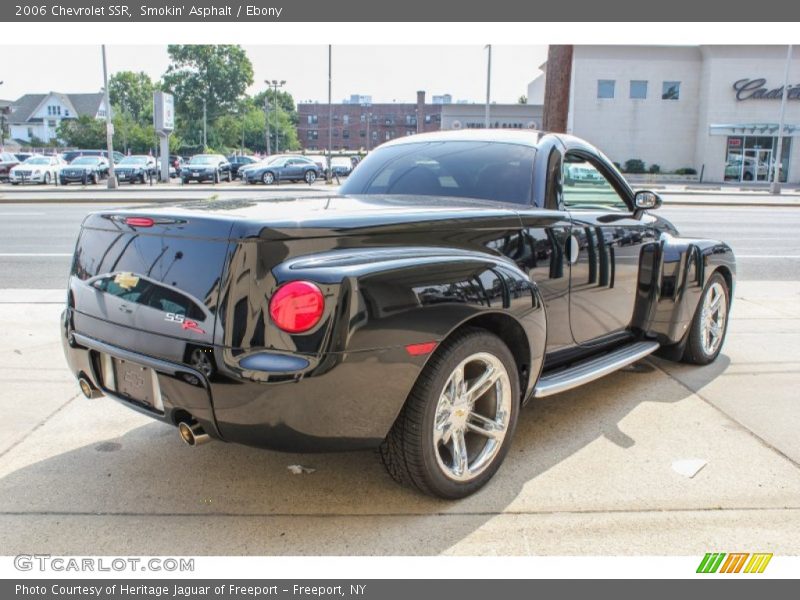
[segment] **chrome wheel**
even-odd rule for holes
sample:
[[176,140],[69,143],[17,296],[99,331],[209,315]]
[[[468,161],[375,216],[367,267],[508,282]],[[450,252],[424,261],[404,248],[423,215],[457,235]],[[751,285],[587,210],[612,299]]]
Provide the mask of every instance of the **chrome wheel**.
[[480,352],[468,357],[457,365],[449,377],[439,397],[434,418],[433,439],[437,463],[443,474],[450,479],[461,482],[468,481],[479,475],[490,465],[500,449],[507,432],[511,416],[512,388],[508,373],[500,359],[490,353]]
[[265,185],[271,185],[274,181],[274,177],[273,173],[269,172],[265,172],[262,177],[262,180]]
[[704,353],[709,356],[713,355],[719,348],[724,337],[727,314],[727,299],[726,292],[721,283],[715,281],[708,289],[704,299],[701,316],[701,344]]

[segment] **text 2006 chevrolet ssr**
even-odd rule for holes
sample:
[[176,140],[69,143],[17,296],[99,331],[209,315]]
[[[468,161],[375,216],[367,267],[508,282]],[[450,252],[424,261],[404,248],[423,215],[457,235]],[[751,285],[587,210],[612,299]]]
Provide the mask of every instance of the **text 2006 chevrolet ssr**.
[[303,194],[301,198],[211,201],[95,213],[85,219],[76,247],[62,324],[66,358],[87,397],[105,395],[178,428],[182,439],[192,445],[215,439],[275,449],[312,452],[377,447],[392,478],[430,494],[455,499],[473,493],[493,476],[508,451],[521,407],[529,400],[583,385],[653,353],[701,365],[716,359],[724,341],[735,277],[735,262],[730,247],[719,241],[680,238],[673,224],[648,213],[662,202],[653,191],[633,192],[614,166],[592,146],[573,137],[535,132],[462,131],[412,136],[380,146],[356,168],[338,195]]

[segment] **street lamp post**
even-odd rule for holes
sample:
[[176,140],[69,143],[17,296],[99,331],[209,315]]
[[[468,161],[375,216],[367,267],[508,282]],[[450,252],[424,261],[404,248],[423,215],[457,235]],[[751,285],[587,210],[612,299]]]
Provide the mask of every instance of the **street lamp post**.
[[106,137],[109,168],[109,175],[106,186],[110,189],[116,189],[118,184],[115,173],[115,167],[113,157],[113,133],[112,112],[109,93],[107,65],[106,52],[106,48],[104,44],[101,47],[104,84],[104,98],[106,118]]
[[366,149],[368,153],[371,149],[370,124],[372,118],[372,114],[370,110],[371,106],[368,102],[362,106],[367,109],[366,116],[366,130],[367,144]]
[[205,97],[203,99],[203,152],[206,152],[207,144],[207,101]]
[[279,154],[279,134],[278,111],[278,89],[286,84],[286,80],[264,80],[268,87],[272,87],[274,91],[273,96],[273,110],[275,114],[274,131],[275,129],[275,153]]
[[788,93],[788,83],[791,60],[792,58],[793,47],[790,43],[788,47],[785,67],[781,101],[779,121],[777,141],[776,158],[773,164],[773,180],[770,187],[771,193],[777,195],[781,194],[780,169],[782,164],[783,138],[783,134],[785,118],[785,111]]
[[264,99],[265,128],[265,150],[267,156],[271,155],[270,137],[269,126],[269,111],[268,94],[265,94]]

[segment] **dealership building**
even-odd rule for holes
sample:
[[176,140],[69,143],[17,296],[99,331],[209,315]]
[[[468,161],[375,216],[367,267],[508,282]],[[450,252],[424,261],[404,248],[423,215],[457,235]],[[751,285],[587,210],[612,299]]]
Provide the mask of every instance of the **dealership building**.
[[[597,145],[614,161],[623,165],[629,160],[642,160],[647,168],[657,164],[662,172],[691,168],[706,182],[733,181],[766,182],[777,161],[777,139],[787,46],[574,46],[568,126],[568,131]],[[790,64],[788,96],[785,113],[781,179],[800,184],[800,56]],[[541,104],[547,67],[542,65],[543,73],[528,86],[528,100],[535,104]]]

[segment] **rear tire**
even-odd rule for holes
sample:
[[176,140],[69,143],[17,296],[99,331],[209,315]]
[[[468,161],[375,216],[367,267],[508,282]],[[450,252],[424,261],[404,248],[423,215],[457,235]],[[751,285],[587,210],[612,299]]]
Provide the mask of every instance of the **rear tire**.
[[[381,458],[390,475],[399,483],[414,487],[427,494],[447,499],[463,498],[475,492],[487,483],[499,468],[508,451],[515,430],[520,404],[520,386],[516,363],[509,349],[501,339],[485,330],[470,328],[458,333],[439,347],[421,373],[400,414],[380,448]],[[487,385],[476,385],[479,380]]]
[[317,177],[316,172],[312,171],[313,170],[309,170],[305,172],[304,178],[305,182],[310,185],[312,184],[316,181]]
[[718,271],[711,275],[704,289],[690,327],[687,343],[683,354],[682,361],[690,364],[705,365],[714,361],[718,356],[724,343],[727,331],[730,302],[730,293],[726,280]]

